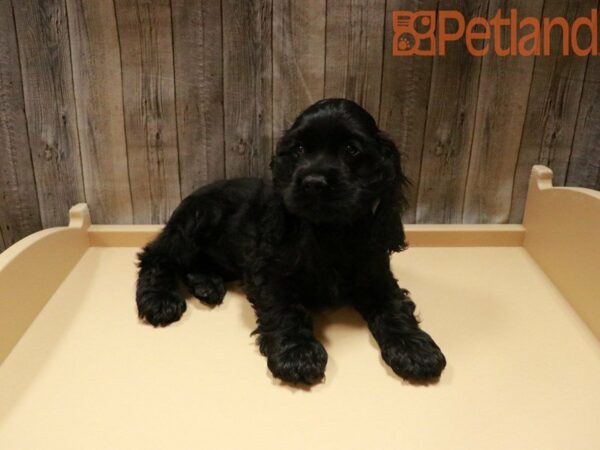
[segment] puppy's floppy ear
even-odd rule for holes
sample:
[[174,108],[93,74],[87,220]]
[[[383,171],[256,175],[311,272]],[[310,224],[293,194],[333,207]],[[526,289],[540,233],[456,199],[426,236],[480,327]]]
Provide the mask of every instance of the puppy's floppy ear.
[[276,144],[275,153],[271,157],[269,165],[271,172],[275,188],[280,184],[281,172],[283,168],[280,162],[280,155],[283,147],[285,146],[286,138],[288,131],[286,131],[278,140]]
[[383,245],[388,253],[403,251],[407,246],[401,216],[408,204],[405,194],[409,181],[402,171],[400,153],[393,141],[380,130],[377,136],[379,146],[385,158],[386,171],[388,176],[388,185],[384,191],[375,214],[372,236],[376,245]]

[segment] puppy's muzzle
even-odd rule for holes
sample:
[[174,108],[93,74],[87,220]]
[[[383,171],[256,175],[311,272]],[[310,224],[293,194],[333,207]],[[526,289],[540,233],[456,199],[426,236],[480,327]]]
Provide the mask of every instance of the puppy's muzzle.
[[330,185],[325,175],[317,174],[309,174],[304,176],[300,182],[300,186],[303,191],[308,194],[318,194],[323,192],[329,189]]

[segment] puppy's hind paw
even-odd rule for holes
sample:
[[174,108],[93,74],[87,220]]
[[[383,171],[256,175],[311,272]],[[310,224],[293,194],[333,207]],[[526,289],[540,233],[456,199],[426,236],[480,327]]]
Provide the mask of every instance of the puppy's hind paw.
[[286,382],[294,384],[301,384],[312,385],[321,381],[324,377],[327,360],[328,356],[322,344],[316,340],[309,340],[307,341],[301,341],[290,346],[280,353],[268,357],[268,367],[274,376]]
[[193,273],[188,273],[185,278],[185,283],[188,287],[193,295],[204,303],[211,305],[217,305],[222,303],[226,290],[223,278],[217,275],[212,275]]
[[420,330],[416,334],[410,335],[388,343],[382,350],[382,356],[384,360],[393,370],[398,375],[407,380],[415,382],[424,383],[436,381],[440,376],[446,364],[446,359],[438,346],[428,334]]
[[186,309],[186,305],[185,301],[177,295],[167,292],[162,293],[147,293],[142,295],[138,295],[137,301],[139,318],[156,327],[169,325],[171,323],[179,320]]

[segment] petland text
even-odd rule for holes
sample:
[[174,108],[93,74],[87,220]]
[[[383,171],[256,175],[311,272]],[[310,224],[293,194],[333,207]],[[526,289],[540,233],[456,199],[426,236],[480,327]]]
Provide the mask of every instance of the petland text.
[[499,9],[493,18],[475,17],[467,21],[460,11],[447,10],[433,11],[393,11],[392,16],[394,34],[392,50],[394,56],[403,56],[418,55],[423,56],[446,55],[447,43],[465,38],[466,50],[471,54],[479,57],[487,55],[490,51],[500,56],[538,56],[551,54],[551,33],[561,32],[561,48],[557,49],[564,55],[574,54],[579,56],[598,55],[598,9],[592,9],[589,16],[576,18],[571,25],[564,17],[544,18],[527,17],[519,18],[517,9],[510,9],[510,17],[504,17]]

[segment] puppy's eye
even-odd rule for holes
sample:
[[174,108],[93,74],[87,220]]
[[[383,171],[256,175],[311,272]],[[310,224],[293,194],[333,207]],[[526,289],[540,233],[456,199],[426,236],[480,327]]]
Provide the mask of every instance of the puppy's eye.
[[350,145],[346,145],[345,150],[345,152],[349,155],[353,157],[359,155],[361,151],[356,147],[352,145],[348,144]]
[[297,145],[294,150],[294,153],[295,157],[298,157],[304,154],[305,152],[305,148],[301,145]]

